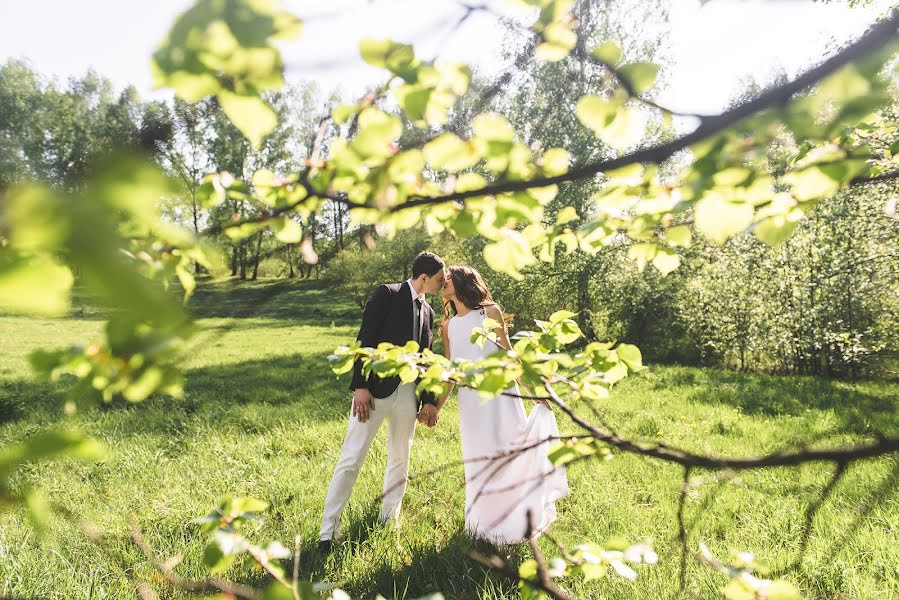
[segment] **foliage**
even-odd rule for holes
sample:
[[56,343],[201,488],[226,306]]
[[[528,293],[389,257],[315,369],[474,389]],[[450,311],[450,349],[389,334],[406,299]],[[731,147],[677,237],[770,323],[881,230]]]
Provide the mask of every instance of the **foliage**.
[[[265,235],[289,244],[302,241],[302,226],[329,205],[338,207],[335,223],[342,236],[344,219],[375,226],[387,238],[422,222],[430,235],[482,236],[484,263],[519,282],[528,267],[561,259],[579,250],[590,257],[624,242],[628,257],[665,275],[676,270],[695,234],[718,246],[747,231],[771,247],[782,243],[821,202],[856,184],[895,178],[895,125],[880,112],[890,101],[888,69],[895,64],[896,11],[857,42],[801,76],[714,117],[704,119],[695,131],[676,137],[668,127],[673,113],[651,101],[659,66],[627,55],[611,38],[585,46],[571,0],[533,0],[536,60],[602,70],[605,86],[602,96],[578,90],[573,116],[603,149],[599,157],[572,163],[582,155],[523,136],[508,117],[494,110],[479,111],[463,129],[426,132],[417,146],[399,147],[405,130],[444,126],[456,101],[468,93],[472,73],[466,65],[417,59],[411,46],[387,40],[363,39],[359,51],[368,64],[386,71],[387,84],[358,103],[335,107],[330,117],[339,128],[322,158],[316,150],[296,172],[278,173],[250,156],[279,150],[275,141],[277,91],[283,84],[283,64],[275,43],[298,35],[302,23],[274,3],[245,0],[198,0],[175,24],[153,59],[154,78],[189,102],[213,95],[236,130],[214,139],[230,151],[227,171],[210,175],[199,192],[202,205],[219,210],[215,229],[239,243],[245,258],[253,239],[257,269]],[[187,299],[195,287],[190,260],[211,267],[207,247],[159,218],[159,197],[177,193],[157,169],[125,158],[101,168],[67,192],[27,183],[6,190],[0,253],[0,303],[7,311],[64,314],[75,270],[90,290],[113,308],[103,345],[31,355],[37,371],[50,379],[67,370],[78,378],[69,407],[86,398],[143,400],[156,392],[181,395],[177,353],[194,330],[182,307],[163,288],[177,275]],[[419,388],[440,392],[451,379],[491,396],[510,388],[520,376],[524,385],[541,385],[556,404],[603,401],[612,385],[642,367],[642,354],[630,344],[592,342],[572,354],[562,350],[583,336],[574,312],[561,311],[516,336],[515,352],[499,352],[477,364],[452,363],[418,346],[338,349],[335,370],[345,372],[360,358],[366,370],[419,382]],[[567,182],[587,182],[603,177],[586,206],[552,205]],[[839,349],[839,359],[853,365],[865,349],[860,340],[839,333],[825,342]],[[797,150],[774,174],[769,170],[767,149],[787,138]],[[636,452],[658,456],[666,447],[650,449],[594,433],[594,438]],[[751,336],[751,316],[720,336],[726,340]],[[650,123],[658,129],[658,143],[638,149]],[[684,150],[690,157],[666,174],[666,161]],[[387,98],[395,102],[401,115],[389,109]],[[234,143],[238,129],[248,143]],[[219,120],[220,133],[230,126]]]

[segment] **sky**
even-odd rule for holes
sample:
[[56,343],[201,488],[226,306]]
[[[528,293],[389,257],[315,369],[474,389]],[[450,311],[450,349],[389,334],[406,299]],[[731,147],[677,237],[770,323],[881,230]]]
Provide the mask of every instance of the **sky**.
[[[701,114],[719,112],[750,76],[766,82],[781,67],[791,77],[818,60],[830,47],[857,37],[896,0],[874,0],[869,6],[850,8],[838,0],[827,3],[798,0],[673,0],[669,18],[671,55],[665,76],[667,84],[657,97],[660,103],[674,110]],[[350,99],[367,86],[384,81],[384,72],[364,64],[358,56],[358,41],[364,37],[387,37],[415,44],[416,54],[425,58],[440,57],[468,62],[485,73],[498,72],[504,65],[499,57],[504,39],[494,13],[477,12],[457,30],[451,31],[463,12],[460,1],[450,0],[333,0],[327,2],[285,0],[284,6],[307,22],[300,40],[282,46],[288,80],[316,80],[325,91],[338,88]],[[148,59],[164,37],[174,18],[192,4],[191,0],[155,0],[136,11],[133,0],[0,0],[0,60],[25,57],[39,73],[64,81],[68,77],[82,75],[90,66],[120,87],[133,83],[145,98],[165,97],[169,92],[152,90]],[[516,17],[524,16],[503,0],[486,0],[493,12]]]

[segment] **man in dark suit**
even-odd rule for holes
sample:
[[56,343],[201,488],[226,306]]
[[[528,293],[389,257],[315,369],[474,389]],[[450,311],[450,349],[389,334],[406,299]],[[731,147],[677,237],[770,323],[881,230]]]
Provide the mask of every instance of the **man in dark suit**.
[[[382,379],[373,374],[367,378],[363,377],[361,361],[356,361],[351,386],[354,394],[347,432],[327,495],[320,534],[320,550],[325,553],[331,549],[332,541],[338,533],[341,516],[371,444],[383,420],[388,419],[388,453],[380,518],[382,522],[396,524],[405,490],[416,419],[429,426],[435,426],[437,419],[436,398],[429,393],[416,400],[415,383],[402,384],[398,377]],[[402,346],[411,340],[418,342],[421,348],[430,348],[433,341],[432,331],[434,312],[424,299],[425,294],[437,294],[443,288],[445,279],[445,264],[436,254],[422,251],[413,261],[411,278],[403,283],[385,284],[378,287],[367,302],[357,340],[365,347],[375,347],[383,341]]]

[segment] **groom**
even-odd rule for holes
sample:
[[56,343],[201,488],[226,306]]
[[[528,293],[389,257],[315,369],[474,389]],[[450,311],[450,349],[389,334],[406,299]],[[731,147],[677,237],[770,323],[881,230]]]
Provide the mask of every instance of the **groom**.
[[[416,418],[429,426],[435,426],[437,419],[436,398],[431,394],[423,394],[417,401],[415,391],[416,383],[401,384],[398,377],[382,379],[372,373],[367,379],[363,376],[361,360],[354,365],[351,387],[354,394],[348,429],[326,498],[320,534],[319,550],[324,553],[329,552],[339,527],[341,515],[371,444],[383,420],[388,420],[388,450],[380,519],[384,523],[397,522],[405,489]],[[382,341],[401,346],[411,340],[418,342],[421,348],[431,348],[434,311],[424,300],[425,293],[436,294],[444,287],[445,265],[442,259],[430,252],[422,252],[412,261],[412,278],[402,283],[380,285],[367,302],[357,340],[365,347],[377,347]]]

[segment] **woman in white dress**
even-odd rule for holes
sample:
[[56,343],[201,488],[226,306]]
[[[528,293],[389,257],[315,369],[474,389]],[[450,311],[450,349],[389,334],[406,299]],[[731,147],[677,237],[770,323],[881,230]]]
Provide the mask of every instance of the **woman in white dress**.
[[[554,467],[546,456],[551,439],[559,435],[554,412],[545,401],[540,401],[527,416],[517,385],[494,398],[483,400],[474,389],[462,388],[458,393],[462,446],[466,484],[465,528],[472,535],[501,545],[526,542],[528,512],[532,515],[532,535],[538,535],[556,519],[555,502],[569,493],[564,467]],[[511,349],[502,311],[492,298],[480,274],[471,267],[451,265],[443,292],[447,317],[441,325],[441,333],[448,358],[476,361],[502,349]],[[496,330],[498,345],[489,340],[481,347],[471,342],[472,329],[481,326],[488,317],[501,324]],[[452,388],[437,402],[440,409],[452,392]]]

